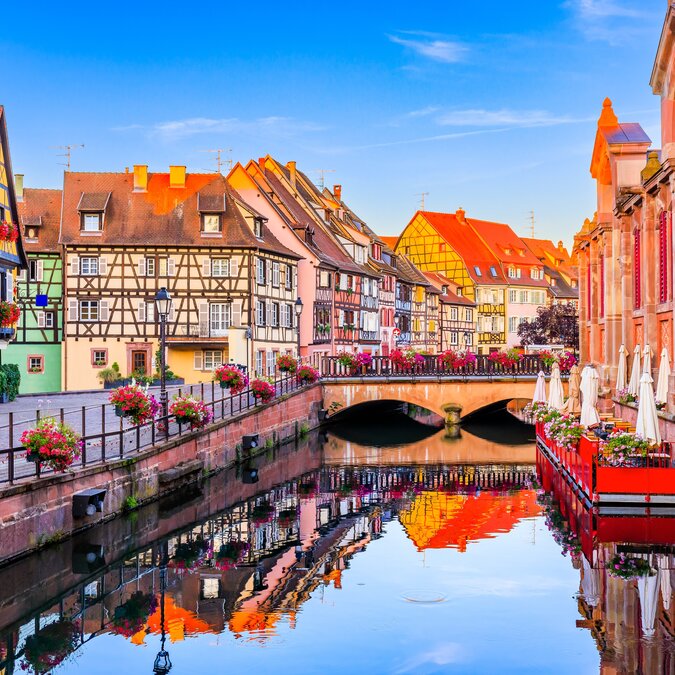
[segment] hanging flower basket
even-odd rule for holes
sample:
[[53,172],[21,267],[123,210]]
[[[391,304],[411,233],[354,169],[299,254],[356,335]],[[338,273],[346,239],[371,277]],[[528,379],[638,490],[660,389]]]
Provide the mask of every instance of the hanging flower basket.
[[199,539],[193,542],[183,542],[178,544],[174,553],[169,562],[169,566],[179,571],[184,571],[191,572],[203,566],[206,559],[209,546],[208,541]]
[[576,449],[586,428],[578,422],[573,415],[565,414],[559,414],[545,424],[545,432],[548,438],[557,443],[565,449],[568,450]]
[[150,421],[156,416],[160,408],[159,404],[153,396],[147,393],[147,390],[136,384],[130,384],[125,386],[119,387],[112,392],[109,400],[115,407],[115,412],[117,416],[130,418],[136,425],[140,425]]
[[460,351],[447,350],[438,356],[439,365],[448,370],[452,370],[474,366],[477,361],[477,357],[473,352],[458,350]]
[[263,502],[254,506],[251,512],[251,519],[255,525],[261,525],[268,522],[273,518],[275,511],[274,506],[268,502]]
[[292,356],[288,354],[280,355],[277,357],[276,364],[278,368],[281,372],[292,373],[296,373],[298,366],[298,361]]
[[523,357],[522,353],[518,352],[517,350],[512,348],[505,351],[498,351],[490,353],[487,359],[494,364],[500,366],[504,369],[511,369],[521,361]]
[[174,397],[168,411],[170,415],[174,415],[177,422],[182,425],[189,425],[192,430],[204,428],[214,417],[205,402],[192,396],[185,395]]
[[34,634],[27,637],[25,643],[23,660],[21,666],[22,670],[32,669],[33,672],[40,675],[52,672],[54,668],[64,661],[77,647],[79,640],[79,623],[63,619],[54,623],[50,623]]
[[154,613],[158,605],[156,596],[153,594],[147,594],[140,591],[135,591],[128,600],[114,609],[114,617],[110,625],[111,632],[128,638],[134,635],[143,629],[150,615]]
[[390,361],[399,371],[410,371],[415,367],[424,365],[425,359],[423,354],[412,349],[404,351],[397,349],[390,352]]
[[627,580],[635,579],[641,577],[652,576],[656,573],[649,563],[645,558],[630,556],[624,553],[619,553],[612,558],[606,565],[607,572],[610,576]]
[[289,528],[293,526],[297,518],[297,508],[289,508],[287,509],[283,509],[279,512],[278,519],[278,523],[280,527],[285,528]]
[[26,460],[46,465],[55,471],[63,472],[81,455],[82,443],[81,437],[68,425],[61,423],[57,424],[53,418],[45,418],[39,422],[35,428],[24,432],[19,439],[27,451]]
[[561,373],[569,373],[572,367],[578,363],[577,359],[573,352],[568,351],[564,351],[558,358],[558,362]]
[[3,221],[0,225],[0,241],[12,242],[16,242],[19,237],[19,231],[18,226],[11,222]]
[[266,403],[273,399],[276,393],[275,387],[268,381],[263,379],[256,379],[251,382],[250,387],[252,394],[257,401],[255,402]]
[[531,402],[523,407],[523,414],[527,417],[534,419],[535,422],[545,422],[547,417],[552,410],[559,415],[560,413],[554,409],[549,408],[548,404],[544,402]]
[[15,302],[0,301],[0,327],[5,328],[10,328],[15,326],[19,320],[21,312],[19,307]]
[[317,493],[317,485],[315,481],[310,481],[308,482],[303,482],[299,483],[297,488],[298,494],[302,498],[308,499],[314,497]]
[[250,549],[250,545],[246,542],[231,540],[226,544],[222,545],[215,557],[214,566],[218,569],[225,571],[236,568]]
[[214,380],[220,384],[221,388],[230,390],[230,394],[235,395],[244,391],[249,383],[249,378],[242,370],[233,365],[224,364],[218,367],[214,372]]
[[315,369],[309,366],[305,365],[299,368],[297,372],[297,380],[303,384],[312,384],[319,380],[319,372]]

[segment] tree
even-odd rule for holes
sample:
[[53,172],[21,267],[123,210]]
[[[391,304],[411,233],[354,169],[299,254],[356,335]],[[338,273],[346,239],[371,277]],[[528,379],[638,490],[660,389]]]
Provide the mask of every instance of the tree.
[[522,323],[518,328],[518,334],[523,345],[538,344],[560,344],[578,351],[579,343],[579,333],[578,316],[575,306],[571,304],[553,304],[555,305],[538,307],[537,316],[532,322]]

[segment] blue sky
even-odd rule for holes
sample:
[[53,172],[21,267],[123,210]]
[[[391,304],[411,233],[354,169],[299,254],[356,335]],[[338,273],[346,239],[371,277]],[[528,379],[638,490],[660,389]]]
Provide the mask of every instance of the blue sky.
[[344,199],[381,234],[398,234],[416,210],[424,191],[428,210],[453,211],[461,205],[470,216],[507,222],[520,234],[528,233],[528,212],[535,210],[537,236],[570,239],[585,217],[594,211],[594,188],[588,170],[597,119],[604,96],[610,96],[621,121],[639,121],[658,147],[658,101],[647,85],[667,3],[662,0],[539,0],[426,3],[358,3],[345,1],[337,3],[204,3],[194,4],[116,2],[113,9],[104,3],[12,3],[3,8],[4,26],[0,102],[6,106],[14,170],[25,173],[28,187],[58,187],[62,179],[58,145],[85,144],[73,153],[72,170],[115,171],[144,162],[153,170],[165,170],[169,164],[185,164],[193,171],[215,169],[215,155],[204,151],[223,147],[225,156],[240,162],[269,153],[284,161],[292,159],[315,180],[324,168],[326,184],[342,183]]

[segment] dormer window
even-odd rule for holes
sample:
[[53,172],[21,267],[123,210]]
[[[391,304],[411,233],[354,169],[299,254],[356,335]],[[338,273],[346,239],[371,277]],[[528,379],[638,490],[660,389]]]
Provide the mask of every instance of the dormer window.
[[263,240],[263,227],[264,227],[262,218],[254,218],[254,235],[259,239]]
[[311,245],[315,244],[314,243],[313,239],[314,231],[309,225],[305,228],[304,232],[305,236],[305,242],[310,245]]
[[104,215],[111,196],[110,192],[102,193],[82,193],[78,206],[78,211],[80,215],[81,225],[81,231],[84,233],[97,233],[103,230]]
[[85,232],[97,232],[102,231],[103,214],[99,212],[94,213],[81,213],[81,229]]
[[497,278],[497,271],[495,267],[493,266],[492,266],[488,269],[490,269],[490,272],[493,278]]
[[204,213],[201,218],[202,228],[202,233],[219,234],[222,230],[222,218],[221,214],[208,214]]
[[474,271],[476,275],[476,276],[481,277],[482,275],[482,273],[480,267],[476,265],[475,267],[474,265]]

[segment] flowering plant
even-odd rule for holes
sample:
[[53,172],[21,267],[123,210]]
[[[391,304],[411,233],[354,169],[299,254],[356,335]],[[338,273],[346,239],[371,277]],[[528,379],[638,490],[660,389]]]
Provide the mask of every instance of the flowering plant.
[[628,556],[626,553],[618,553],[606,564],[607,572],[611,576],[628,580],[646,576],[653,576],[655,573],[648,561],[644,558]]
[[438,356],[439,364],[448,369],[453,369],[465,367],[473,365],[476,363],[477,359],[476,355],[470,351],[461,351],[447,350]]
[[19,235],[19,230],[17,226],[11,222],[3,221],[0,225],[0,241],[17,242]]
[[251,519],[254,524],[259,525],[269,522],[273,518],[275,511],[274,506],[266,501],[254,506],[251,512]]
[[304,365],[299,368],[297,372],[297,378],[299,382],[307,384],[311,384],[315,382],[319,379],[319,372],[315,369],[307,365]]
[[174,553],[169,563],[170,566],[180,571],[193,571],[203,565],[209,548],[209,542],[200,538],[193,542],[182,542],[178,544]]
[[208,408],[204,401],[188,395],[176,396],[169,408],[169,414],[175,416],[177,422],[182,425],[190,425],[190,429],[200,429],[207,425],[213,418],[212,412]]
[[541,350],[537,353],[539,358],[547,368],[549,368],[558,361],[558,357],[549,350]]
[[14,302],[0,301],[0,327],[11,327],[17,323],[21,315],[21,311],[18,305]]
[[424,356],[420,353],[412,349],[404,351],[397,349],[390,352],[390,361],[398,368],[404,370],[409,370],[416,366],[423,365],[425,361]]
[[36,428],[23,432],[20,439],[27,451],[27,458],[46,464],[55,471],[65,471],[81,453],[82,441],[79,435],[68,425],[61,423],[57,424],[53,418],[44,418],[37,424]]
[[147,594],[140,591],[135,591],[130,598],[121,605],[115,608],[114,613],[114,617],[111,623],[111,632],[128,638],[142,630],[149,616],[153,614],[157,607],[157,600],[155,594]]
[[656,409],[660,411],[661,411],[665,409],[667,405],[667,403],[663,401],[659,401],[657,400],[655,401]]
[[356,363],[357,367],[368,367],[372,365],[373,360],[371,354],[364,352],[357,352],[356,355]]
[[637,460],[639,461],[647,456],[650,445],[648,441],[635,434],[625,431],[619,430],[600,443],[600,452],[598,456],[599,462],[605,465],[619,467],[632,466]]
[[283,372],[295,373],[298,367],[298,361],[291,354],[287,354],[277,356],[276,364],[279,370]]
[[276,392],[275,387],[267,380],[259,378],[252,381],[250,387],[252,393],[255,399],[259,399],[263,403],[267,403],[275,396]]
[[222,545],[215,557],[214,566],[219,569],[224,571],[235,568],[238,565],[249,550],[250,545],[246,542],[231,540],[227,543]]
[[317,485],[315,481],[309,481],[307,482],[302,482],[298,484],[297,489],[299,495],[302,498],[308,499],[314,497],[317,493]]
[[117,415],[123,417],[128,417],[137,425],[144,424],[155,417],[160,407],[154,396],[147,393],[147,389],[144,389],[136,384],[132,384],[119,387],[112,392],[109,400],[115,406]]
[[218,367],[214,372],[214,380],[220,383],[221,388],[228,388],[233,396],[245,390],[249,383],[249,379],[245,373],[234,365],[225,364]]
[[545,430],[547,437],[568,449],[572,449],[576,447],[585,429],[572,415],[566,414],[560,414],[545,424]]
[[559,365],[561,373],[566,373],[570,371],[573,366],[577,364],[577,359],[573,352],[565,351],[559,355],[558,360]]
[[279,526],[285,528],[289,528],[293,525],[297,518],[297,509],[294,507],[290,507],[292,508],[283,509],[279,512],[278,517],[278,522]]
[[27,637],[25,642],[24,655],[25,660],[21,665],[22,670],[32,669],[34,673],[41,674],[50,672],[70,655],[77,646],[79,637],[79,623],[64,619],[47,625],[34,634]]
[[514,348],[512,348],[505,351],[499,351],[491,352],[488,357],[489,361],[502,366],[505,368],[510,368],[516,365],[522,358],[522,354]]
[[570,528],[557,505],[552,502],[548,502],[544,507],[545,521],[547,527],[551,533],[554,540],[562,549],[561,553],[564,556],[568,554],[573,558],[578,556],[582,552],[581,543],[579,539]]
[[[544,422],[546,417],[551,410],[546,402],[529,402],[523,409],[523,414],[528,417],[533,418],[537,422]],[[559,414],[557,410],[555,412]]]
[[635,394],[629,392],[628,388],[624,388],[617,391],[616,395],[620,402],[624,404],[627,403],[633,403],[637,402],[638,398]]
[[343,352],[338,353],[338,363],[344,367],[348,369],[353,371],[356,367],[357,363],[354,355],[348,352]]

